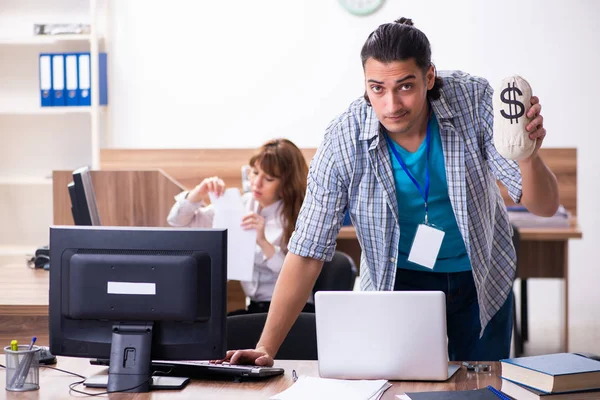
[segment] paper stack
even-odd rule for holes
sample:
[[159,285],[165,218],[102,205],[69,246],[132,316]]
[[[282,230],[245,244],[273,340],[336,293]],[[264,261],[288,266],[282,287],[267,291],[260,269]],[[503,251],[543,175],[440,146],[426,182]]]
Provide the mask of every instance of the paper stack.
[[284,391],[270,398],[272,400],[306,400],[304,399],[319,400],[341,399],[348,400],[378,400],[391,385],[387,380],[348,380],[319,378],[315,377],[300,376],[294,384]]

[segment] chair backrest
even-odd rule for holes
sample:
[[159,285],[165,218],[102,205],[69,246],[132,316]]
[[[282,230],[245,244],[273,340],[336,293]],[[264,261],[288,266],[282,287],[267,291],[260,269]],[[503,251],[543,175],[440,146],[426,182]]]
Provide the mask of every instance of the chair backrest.
[[[281,360],[317,360],[317,350],[315,313],[301,313],[292,327],[279,350],[275,358]],[[267,313],[256,313],[254,314],[248,314],[231,316],[227,317],[227,345],[228,349],[246,349],[255,348],[264,327],[266,321]]]
[[517,252],[517,256],[520,246],[520,234],[518,228],[513,224],[511,224],[512,230],[513,230],[512,241],[515,248],[515,251]]
[[512,239],[513,245],[515,249],[516,255],[516,264],[517,262],[516,271],[515,279],[518,275],[518,262],[519,256],[518,258],[520,247],[520,234],[518,228],[514,225],[512,225],[513,232]]
[[332,260],[323,264],[322,270],[313,288],[313,294],[320,290],[335,291],[342,291],[353,290],[357,274],[357,269],[351,257],[345,253],[340,251],[336,251]]

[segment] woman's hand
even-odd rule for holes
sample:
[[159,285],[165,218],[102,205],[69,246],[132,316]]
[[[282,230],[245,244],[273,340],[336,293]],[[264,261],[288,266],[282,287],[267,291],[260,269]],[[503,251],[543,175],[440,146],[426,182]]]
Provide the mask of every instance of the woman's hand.
[[222,179],[218,177],[214,176],[215,177],[206,178],[198,185],[192,190],[189,193],[187,197],[189,201],[194,203],[202,200],[211,192],[217,195],[217,197],[221,196],[225,190],[225,185]]
[[257,233],[256,238],[257,244],[261,245],[262,243],[266,242],[265,231],[265,219],[261,216],[256,213],[252,212],[244,216],[242,219],[241,227],[245,230],[251,229],[255,229]]
[[276,250],[274,246],[269,242],[267,240],[265,234],[265,219],[261,216],[256,213],[252,212],[243,217],[242,221],[241,226],[244,230],[252,229],[256,229],[256,243],[261,249],[266,259],[268,259],[272,257]]

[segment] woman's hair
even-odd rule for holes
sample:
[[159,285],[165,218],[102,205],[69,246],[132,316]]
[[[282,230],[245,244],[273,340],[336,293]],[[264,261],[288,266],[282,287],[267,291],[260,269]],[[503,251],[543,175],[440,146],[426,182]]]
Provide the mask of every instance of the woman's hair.
[[[370,57],[380,62],[385,63],[397,61],[405,61],[413,58],[425,75],[429,67],[433,65],[431,61],[431,48],[430,43],[425,34],[414,26],[412,20],[407,18],[400,18],[392,23],[388,23],[381,25],[369,35],[361,51],[361,59],[363,68]],[[435,100],[440,99],[440,89],[443,84],[442,79],[436,76],[434,86],[429,90],[427,94],[430,99]],[[365,100],[369,101],[365,92]]]
[[271,140],[262,145],[257,154],[252,157],[249,162],[251,166],[257,165],[267,174],[280,180],[279,187],[283,202],[282,212],[284,231],[282,242],[287,248],[287,244],[294,230],[300,209],[304,199],[307,185],[308,166],[302,153],[295,144],[286,139],[281,138]]

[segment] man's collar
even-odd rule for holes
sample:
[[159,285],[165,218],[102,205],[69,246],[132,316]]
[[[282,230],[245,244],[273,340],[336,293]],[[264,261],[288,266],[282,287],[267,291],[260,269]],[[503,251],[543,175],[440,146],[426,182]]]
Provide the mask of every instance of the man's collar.
[[366,117],[365,126],[360,135],[359,140],[370,140],[377,137],[379,132],[380,126],[380,122],[377,117],[372,107],[367,104],[366,107],[366,112],[367,116]]
[[436,100],[431,100],[430,103],[432,107],[435,114],[439,120],[446,120],[450,119],[454,117],[454,113],[450,105],[446,99],[442,90],[440,94],[440,98]]

